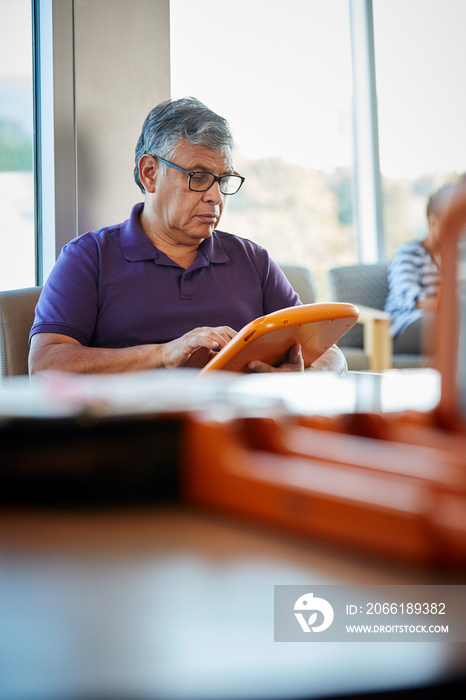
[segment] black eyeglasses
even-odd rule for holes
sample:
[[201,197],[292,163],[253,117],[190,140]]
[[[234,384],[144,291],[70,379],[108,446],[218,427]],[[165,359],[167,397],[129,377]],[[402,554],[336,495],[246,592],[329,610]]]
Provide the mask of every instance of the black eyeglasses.
[[233,195],[237,193],[246,179],[238,174],[228,174],[220,176],[216,176],[212,173],[204,171],[189,171],[173,163],[158,156],[152,156],[169,166],[187,174],[188,176],[188,186],[190,190],[197,192],[203,192],[208,190],[215,182],[219,183],[220,192],[225,195]]

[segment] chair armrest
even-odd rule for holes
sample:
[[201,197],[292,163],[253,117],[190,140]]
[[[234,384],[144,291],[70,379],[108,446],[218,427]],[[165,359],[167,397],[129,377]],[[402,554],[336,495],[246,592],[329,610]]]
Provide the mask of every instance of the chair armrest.
[[391,322],[389,313],[368,306],[358,305],[360,314],[359,321],[363,326],[363,339],[364,350],[369,359],[369,366],[370,370],[378,372],[392,368],[393,352],[393,342],[389,332]]

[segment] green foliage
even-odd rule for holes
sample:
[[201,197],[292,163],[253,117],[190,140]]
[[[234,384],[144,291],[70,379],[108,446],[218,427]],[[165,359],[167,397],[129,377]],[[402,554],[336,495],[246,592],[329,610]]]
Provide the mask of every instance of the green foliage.
[[23,131],[17,122],[9,120],[0,120],[0,171],[32,171],[33,165],[32,140]]
[[[252,161],[238,154],[235,158],[235,168],[246,177],[246,182],[239,194],[229,199],[220,227],[250,239],[266,248],[277,262],[305,264],[312,272],[318,288],[320,275],[331,267],[353,263],[356,255],[355,230],[353,223],[351,185],[351,171],[342,169],[330,174],[288,163],[280,158],[264,158]],[[323,298],[328,298],[328,291],[322,289]]]

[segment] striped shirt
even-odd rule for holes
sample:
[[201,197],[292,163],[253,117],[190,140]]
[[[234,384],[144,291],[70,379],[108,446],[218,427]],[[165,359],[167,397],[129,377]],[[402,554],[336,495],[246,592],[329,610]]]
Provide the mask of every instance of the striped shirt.
[[391,335],[394,337],[403,332],[406,328],[423,314],[423,310],[415,308],[418,299],[438,295],[441,280],[439,271],[429,252],[419,240],[401,245],[396,252],[388,270],[388,278],[389,292],[385,304],[385,310],[392,316]]

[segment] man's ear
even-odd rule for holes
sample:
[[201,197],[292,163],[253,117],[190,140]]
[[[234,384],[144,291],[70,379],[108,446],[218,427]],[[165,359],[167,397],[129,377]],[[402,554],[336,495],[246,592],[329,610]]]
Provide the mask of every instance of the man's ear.
[[158,167],[156,160],[152,156],[145,154],[140,159],[138,164],[139,176],[142,184],[146,191],[152,193],[155,191],[155,184]]

